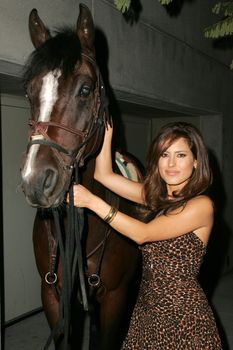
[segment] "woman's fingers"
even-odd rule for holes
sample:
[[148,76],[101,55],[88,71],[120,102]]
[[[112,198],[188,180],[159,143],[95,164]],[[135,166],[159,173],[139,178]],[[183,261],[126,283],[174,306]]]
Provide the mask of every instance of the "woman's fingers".
[[[74,185],[73,188],[73,195],[74,205],[77,207],[83,207],[88,208],[94,197],[92,193],[82,185]],[[69,203],[70,198],[69,197],[69,193],[66,198],[67,202]]]
[[74,195],[74,205],[78,207],[87,207],[88,205],[89,199],[90,201],[91,192],[84,187],[85,186],[79,185],[74,185],[73,191]]
[[[79,187],[80,186],[82,185],[73,185],[73,191],[74,205],[76,206],[80,206],[80,205],[82,201],[82,192]],[[68,203],[70,202],[70,197],[69,192],[66,197],[67,204]]]

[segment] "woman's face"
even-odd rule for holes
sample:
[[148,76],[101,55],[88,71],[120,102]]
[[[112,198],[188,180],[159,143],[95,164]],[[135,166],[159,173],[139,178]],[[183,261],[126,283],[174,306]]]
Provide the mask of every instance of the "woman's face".
[[185,185],[189,180],[192,174],[193,170],[197,166],[197,162],[194,158],[192,151],[190,149],[186,139],[184,138],[179,138],[172,143],[163,153],[160,158],[158,163],[158,167],[160,175],[167,185],[168,195],[172,195],[172,191],[180,191]]

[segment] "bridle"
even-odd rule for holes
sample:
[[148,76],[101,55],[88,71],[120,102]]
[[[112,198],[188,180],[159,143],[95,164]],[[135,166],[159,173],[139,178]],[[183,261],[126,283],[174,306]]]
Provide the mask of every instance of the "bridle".
[[[81,302],[86,315],[84,329],[84,341],[83,348],[87,349],[89,341],[89,335],[90,319],[88,302],[85,281],[81,240],[84,223],[83,209],[74,207],[73,198],[73,186],[70,186],[69,195],[70,193],[70,199],[68,215],[69,222],[68,227],[69,231],[65,238],[65,243],[63,240],[61,229],[59,213],[57,209],[53,209],[54,220],[57,233],[56,240],[49,236],[49,244],[51,248],[50,255],[50,270],[45,276],[46,283],[53,285],[57,282],[57,277],[55,272],[57,248],[59,248],[62,264],[64,283],[62,289],[64,291],[60,298],[60,317],[52,330],[44,349],[48,349],[52,340],[59,331],[64,332],[65,346],[69,343],[69,340],[71,312],[69,303],[73,293],[73,288],[78,269],[79,282],[80,286]],[[90,155],[95,146],[93,145],[89,153],[84,155],[87,144],[104,126],[107,122],[111,123],[108,112],[108,100],[106,96],[103,80],[95,60],[87,54],[82,53],[81,56],[90,63],[91,63],[97,75],[97,80],[94,92],[95,101],[92,122],[87,130],[81,130],[73,128],[63,124],[52,121],[45,122],[36,120],[29,120],[30,131],[29,134],[28,150],[32,145],[44,145],[50,147],[53,151],[63,169],[72,173],[74,169],[74,183],[78,183],[79,177],[78,169],[81,162]],[[81,143],[74,149],[68,149],[64,147],[50,138],[47,131],[50,126],[62,129],[81,138]],[[62,154],[66,155],[71,160],[67,161]]]
[[[95,97],[95,104],[93,114],[92,122],[88,130],[81,130],[73,128],[63,124],[52,121],[41,121],[30,119],[29,122],[30,129],[29,136],[28,149],[33,145],[37,144],[41,145],[45,145],[51,148],[55,153],[58,158],[64,169],[72,169],[73,165],[75,162],[79,163],[84,152],[84,148],[100,128],[104,126],[102,125],[108,121],[109,121],[108,106],[108,102],[102,77],[95,60],[90,56],[81,52],[81,56],[85,59],[90,63],[91,63],[97,75],[97,81],[94,93]],[[81,137],[81,143],[74,149],[68,149],[51,139],[47,133],[47,130],[50,126],[59,128],[64,130],[74,135]],[[66,163],[61,155],[62,153],[69,157],[71,161],[67,165]],[[85,158],[89,157],[85,154]]]

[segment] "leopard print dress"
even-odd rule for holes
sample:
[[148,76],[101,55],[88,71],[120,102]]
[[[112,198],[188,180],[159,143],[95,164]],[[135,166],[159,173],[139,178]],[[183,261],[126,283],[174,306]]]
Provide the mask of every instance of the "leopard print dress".
[[143,258],[143,269],[142,280],[136,305],[132,316],[128,333],[123,345],[122,349],[141,350],[221,350],[222,348],[212,311],[203,291],[197,281],[197,277],[206,249],[201,240],[192,232],[176,238],[152,243],[146,244],[141,247]]

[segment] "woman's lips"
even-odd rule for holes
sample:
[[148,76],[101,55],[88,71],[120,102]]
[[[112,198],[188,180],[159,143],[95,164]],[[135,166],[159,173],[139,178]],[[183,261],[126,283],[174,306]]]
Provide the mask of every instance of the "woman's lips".
[[177,171],[165,171],[166,175],[171,176],[175,176],[179,174],[179,172]]

